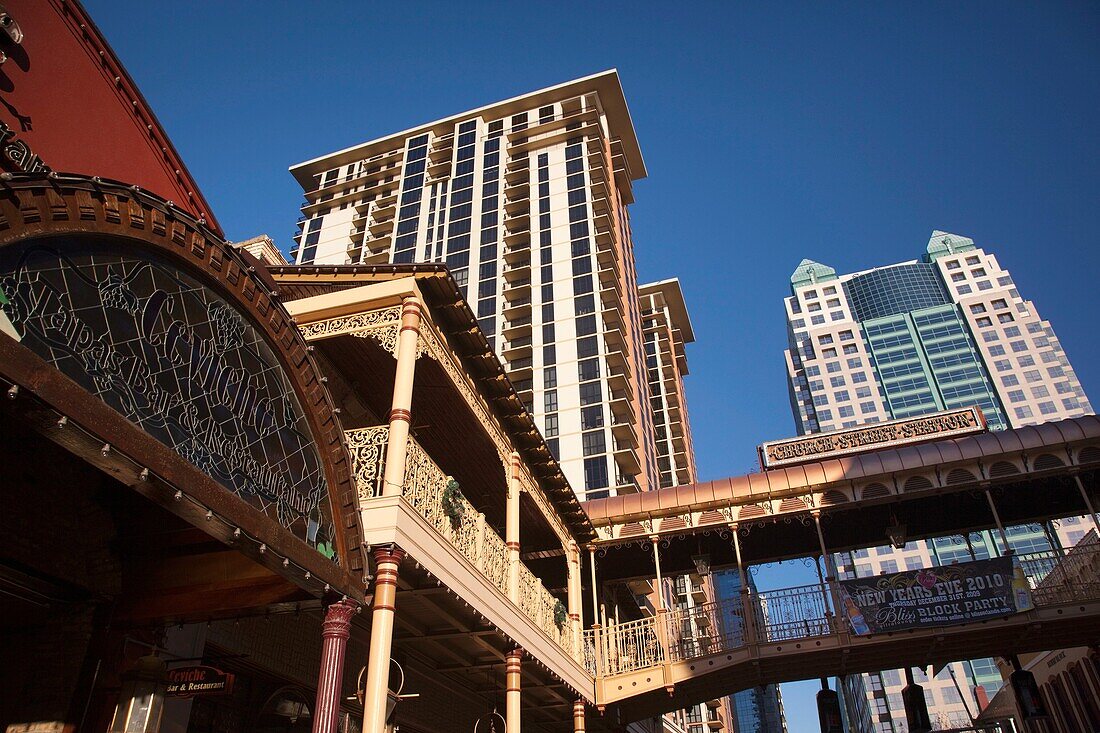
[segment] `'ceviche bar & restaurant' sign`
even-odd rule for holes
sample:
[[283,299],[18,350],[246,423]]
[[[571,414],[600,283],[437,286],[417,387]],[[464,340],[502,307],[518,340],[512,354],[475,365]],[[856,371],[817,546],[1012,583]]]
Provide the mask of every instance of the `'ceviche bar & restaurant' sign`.
[[986,422],[979,407],[969,407],[917,417],[873,424],[829,433],[763,443],[758,449],[762,467],[768,469],[837,457],[870,450],[882,449],[979,433],[986,431]]
[[944,626],[996,618],[1033,608],[1029,585],[1021,569],[1014,571],[1011,557],[990,559],[841,581],[841,602],[853,633],[863,635],[917,628]]
[[203,665],[196,665],[172,669],[167,672],[166,693],[168,697],[176,697],[187,698],[199,695],[227,695],[232,693],[235,676],[214,667]]

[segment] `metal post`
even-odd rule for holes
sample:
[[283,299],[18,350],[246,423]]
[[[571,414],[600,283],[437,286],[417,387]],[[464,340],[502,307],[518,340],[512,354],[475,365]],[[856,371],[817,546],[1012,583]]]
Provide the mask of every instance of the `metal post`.
[[599,627],[599,608],[597,584],[595,553],[595,548],[590,546],[589,548],[591,585],[593,627]]
[[337,733],[338,727],[347,641],[350,635],[351,620],[358,609],[358,605],[352,601],[345,599],[327,605],[322,626],[322,648],[312,733]]
[[651,535],[650,538],[652,545],[656,576],[656,589],[658,596],[658,605],[659,611],[665,611],[666,609],[664,597],[658,545],[659,539],[658,535]]
[[[827,623],[833,627],[832,620],[839,611],[840,605],[837,598],[833,596],[832,603],[833,609],[838,609],[834,612],[830,610],[830,589],[835,595],[836,591],[836,584],[829,565],[825,566],[828,572],[822,582],[821,588],[825,614]],[[822,560],[824,562],[828,555],[822,529],[819,510],[815,510],[810,513],[814,522]],[[840,632],[841,628],[839,622],[835,626],[835,631]]]
[[1079,475],[1074,475],[1074,479],[1093,522],[1098,538],[1100,538],[1100,521],[1087,492]]
[[605,643],[600,623],[595,554],[595,548],[590,546],[589,548],[593,623],[592,622],[594,655],[596,670],[595,677],[602,677],[605,673],[605,656],[604,649]]
[[671,659],[671,637],[668,620],[669,615],[665,600],[659,553],[659,535],[650,535],[652,546],[656,577],[656,590],[658,598],[658,612],[655,621],[655,631],[659,645],[661,649],[662,673],[664,677],[666,691],[672,696],[674,689],[672,680]]
[[520,472],[521,460],[518,452],[512,452],[507,470],[508,484],[506,515],[506,544],[508,552],[508,588],[510,600],[518,607],[520,603],[520,495],[521,489]]
[[1010,555],[1012,551],[1008,541],[1007,534],[996,507],[989,489],[987,485],[984,489],[985,496],[990,507],[1004,546],[1006,555]]
[[736,522],[729,525],[732,532],[737,567],[740,579],[740,593],[742,605],[742,622],[746,644],[753,644],[757,641],[756,622],[756,607],[750,592],[747,575],[743,564],[742,555],[739,541],[738,526]]
[[566,546],[567,580],[567,607],[569,627],[573,637],[573,648],[575,657],[580,658],[582,638],[582,625],[581,618],[582,596],[580,558],[579,550],[575,541],[570,540]]
[[384,733],[386,726],[386,711],[397,583],[400,564],[406,553],[395,546],[376,548],[374,552],[377,566],[366,683],[364,695],[364,733]]
[[408,440],[410,431],[412,398],[422,308],[419,300],[414,295],[403,299],[401,323],[396,350],[396,369],[391,407],[388,419],[389,426],[386,450],[382,494],[388,496],[400,495],[403,491]]
[[506,658],[506,733],[521,733],[520,711],[521,677],[521,663],[524,653],[522,648],[517,647],[509,652]]

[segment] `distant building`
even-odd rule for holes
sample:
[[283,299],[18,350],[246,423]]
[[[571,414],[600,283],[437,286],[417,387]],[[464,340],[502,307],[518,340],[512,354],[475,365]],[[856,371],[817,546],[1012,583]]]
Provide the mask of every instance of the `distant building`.
[[792,407],[798,433],[807,434],[969,405],[980,405],[992,429],[1016,427],[1092,413],[1091,406],[1049,322],[1040,317],[1033,303],[1021,297],[1009,273],[970,239],[937,231],[931,236],[925,258],[841,276],[825,265],[805,259],[791,277],[792,295],[786,299],[789,347],[786,353]]
[[[819,433],[972,405],[981,407],[990,428],[996,431],[1092,413],[1092,408],[1049,322],[1040,317],[1033,303],[1021,297],[1008,271],[969,238],[935,230],[928,243],[925,256],[916,260],[843,275],[823,264],[804,259],[791,276],[791,295],[785,299],[789,347],[785,352],[792,412],[799,434]],[[1007,548],[989,531],[908,544],[901,550],[886,546],[833,555],[829,564],[840,579],[868,576],[1002,555]],[[915,680],[925,687],[932,721],[942,727],[966,726],[1003,682],[993,659],[954,662],[930,680],[918,671]],[[847,677],[840,687],[850,728],[858,732],[906,730],[901,694],[905,681],[901,669]],[[1007,533],[1012,551],[1025,554],[1073,544],[1084,534],[1085,525],[1074,517],[1053,526],[1009,527]]]

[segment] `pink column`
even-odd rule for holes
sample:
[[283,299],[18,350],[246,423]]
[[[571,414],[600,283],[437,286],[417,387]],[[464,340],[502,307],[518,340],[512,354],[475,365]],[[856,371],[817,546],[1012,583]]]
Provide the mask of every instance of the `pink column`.
[[322,626],[323,642],[312,733],[337,733],[347,641],[350,635],[351,619],[357,611],[357,605],[352,601],[346,599],[327,605]]

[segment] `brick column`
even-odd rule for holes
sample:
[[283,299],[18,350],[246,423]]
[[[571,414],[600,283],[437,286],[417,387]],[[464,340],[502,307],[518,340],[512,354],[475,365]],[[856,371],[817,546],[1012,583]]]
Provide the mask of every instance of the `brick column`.
[[364,695],[364,733],[385,733],[385,714],[387,698],[397,582],[400,564],[406,553],[395,546],[375,548],[374,554],[377,565],[366,685]]
[[517,647],[506,655],[506,733],[522,733],[520,720],[521,686],[521,663],[524,653],[522,648]]
[[389,429],[386,450],[382,494],[387,496],[400,495],[403,489],[408,438],[410,433],[413,386],[422,313],[421,304],[415,296],[408,296],[403,300],[402,317],[396,352],[396,370],[391,408],[388,418]]
[[347,641],[350,635],[351,620],[358,609],[358,605],[352,601],[345,599],[327,606],[322,627],[323,642],[312,731],[316,733],[337,733]]

